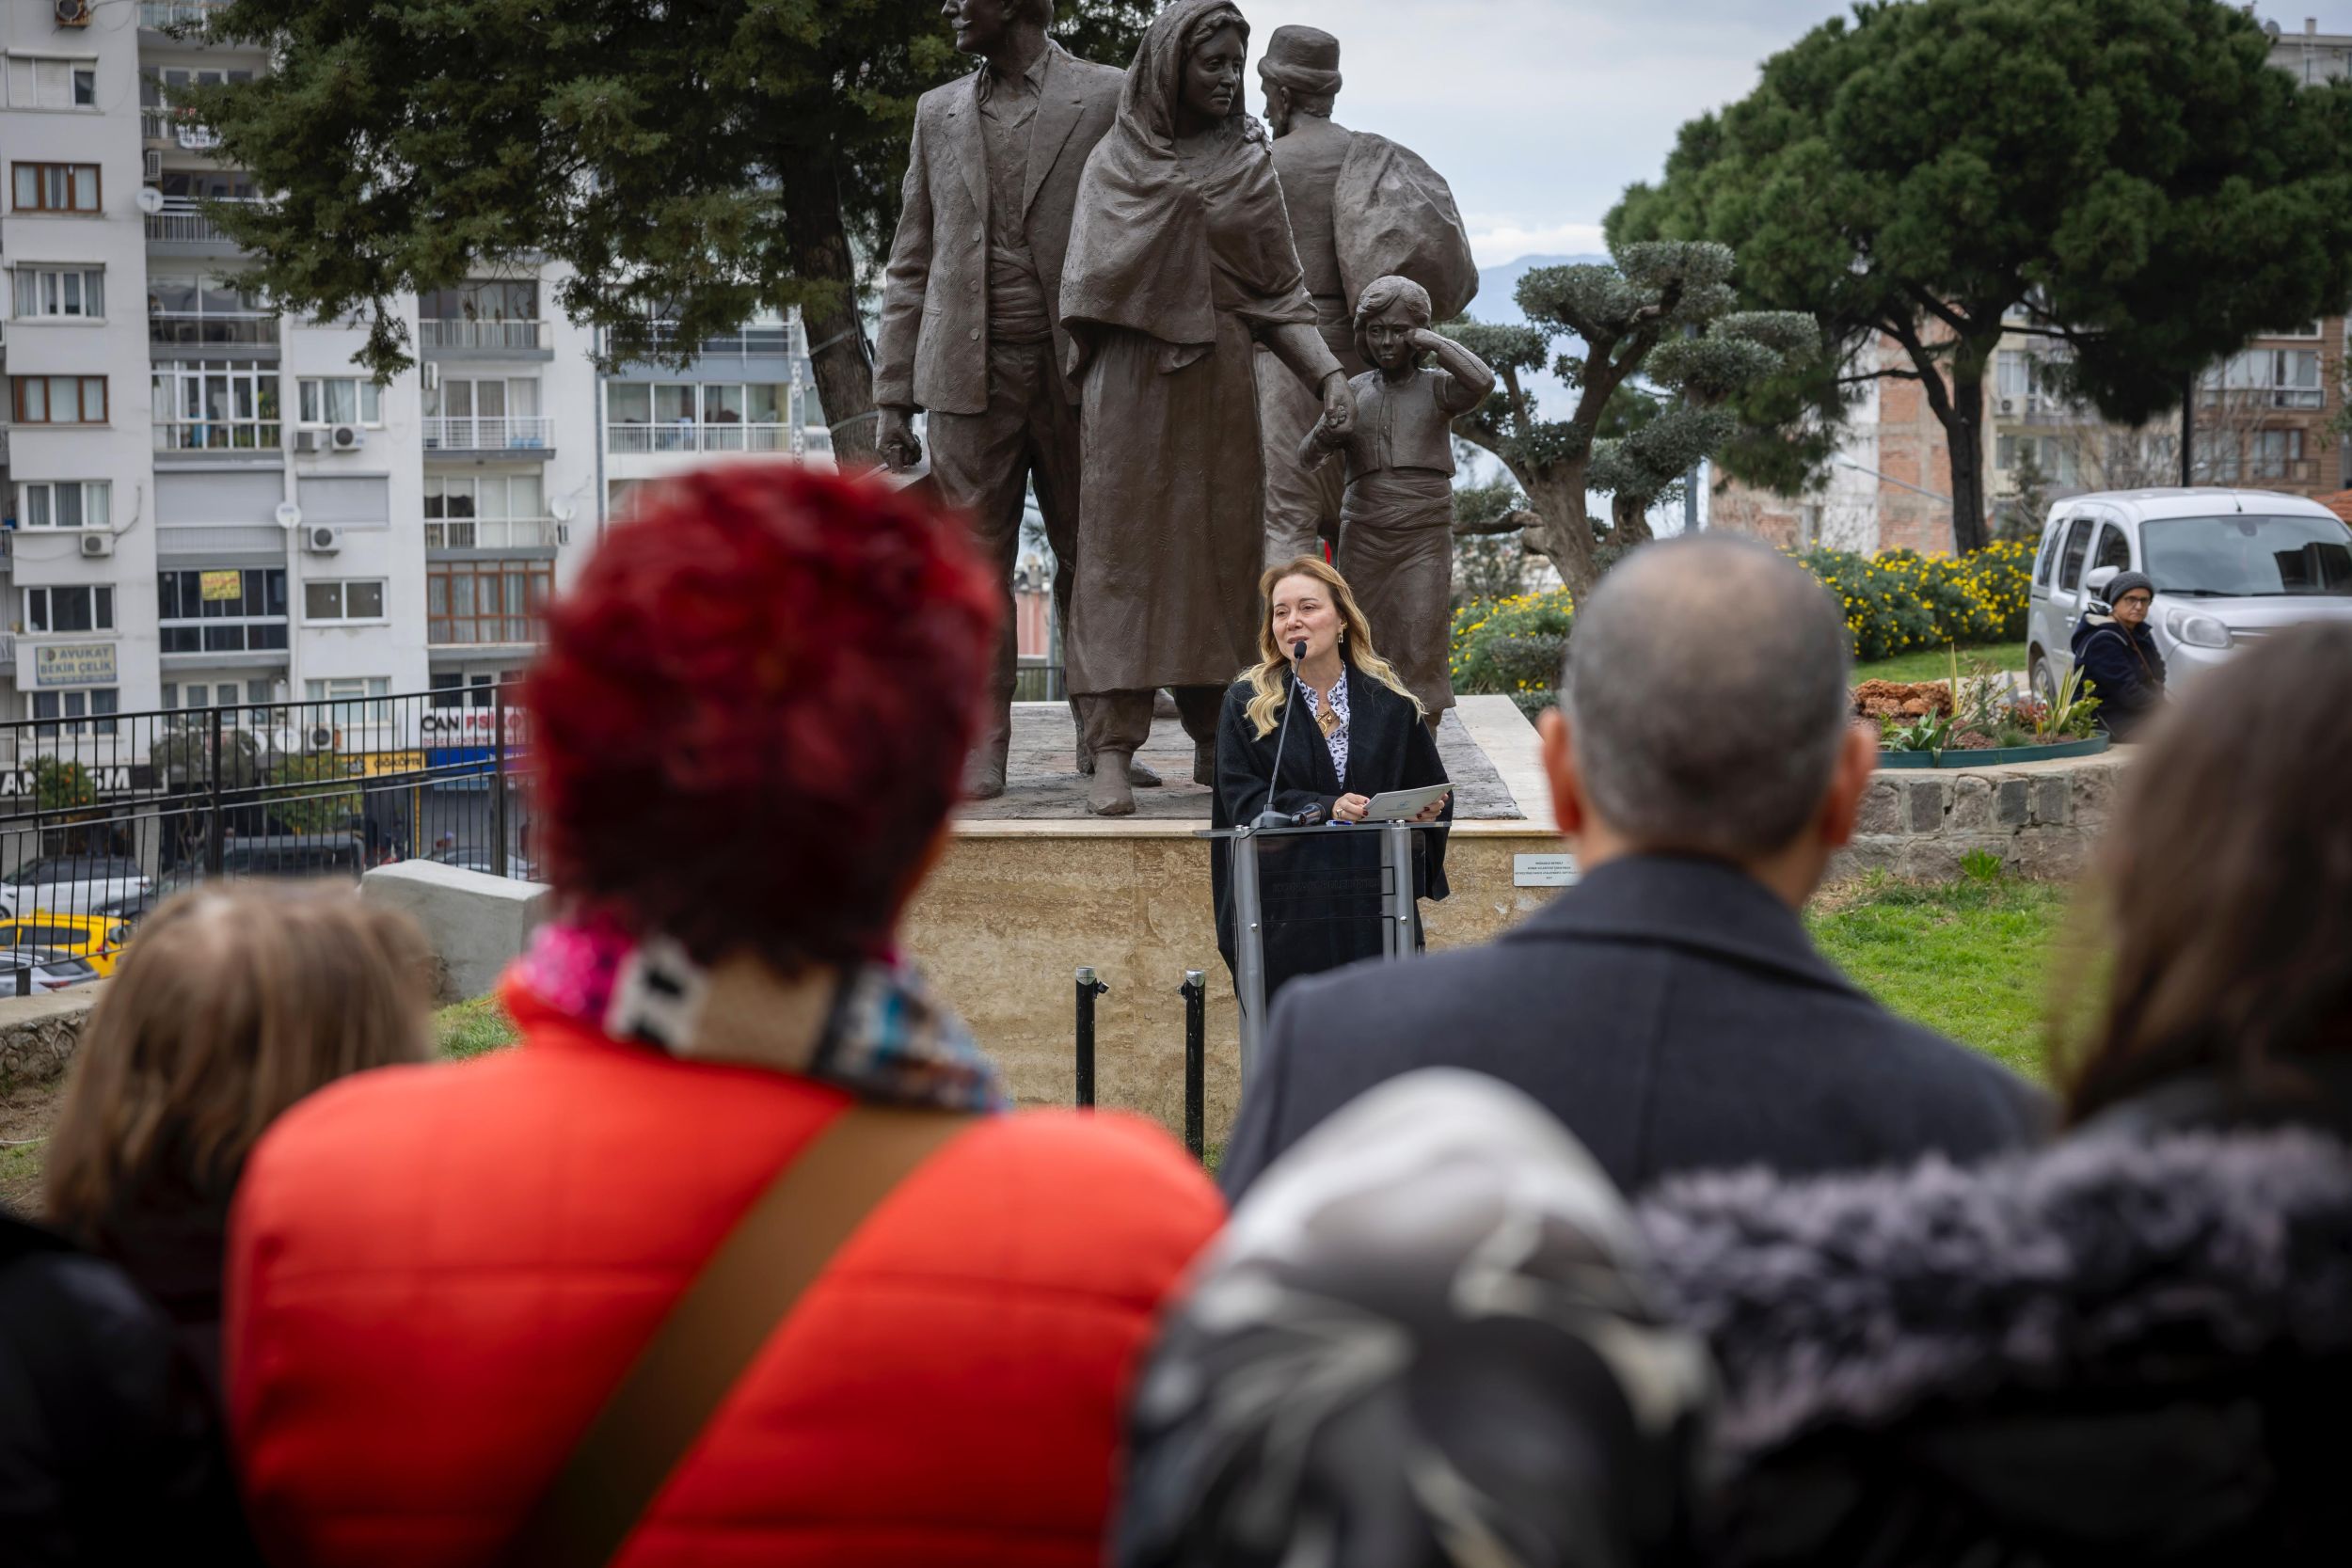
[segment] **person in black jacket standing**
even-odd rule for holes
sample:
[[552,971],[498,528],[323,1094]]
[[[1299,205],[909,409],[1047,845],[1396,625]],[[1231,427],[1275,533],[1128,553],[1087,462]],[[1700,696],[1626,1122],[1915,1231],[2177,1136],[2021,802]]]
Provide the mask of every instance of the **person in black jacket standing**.
[[[1311,838],[1276,838],[1259,847],[1267,1001],[1288,981],[1382,954],[1380,847],[1370,831],[1355,831],[1378,793],[1444,784],[1447,778],[1422,705],[1373,647],[1369,626],[1341,574],[1318,558],[1303,557],[1267,570],[1261,584],[1260,663],[1227,691],[1219,722],[1214,827],[1246,826],[1269,808],[1327,828]],[[1444,832],[1414,834],[1416,895],[1445,898]],[[1212,863],[1220,947],[1230,970],[1237,961],[1226,849],[1221,844]],[[1422,810],[1418,821],[1450,818],[1451,796]],[[1295,689],[1298,703],[1284,732],[1283,711]]]
[[200,1375],[178,1345],[173,1327],[117,1267],[77,1252],[62,1238],[0,1212],[0,1558],[20,1568],[174,1562],[225,1564],[257,1561],[244,1523],[228,1455]]
[[1755,541],[1709,533],[1643,546],[1577,607],[1560,708],[1544,716],[1542,745],[1559,825],[1575,845],[1582,882],[1491,944],[1295,981],[1275,1006],[1219,1171],[1227,1194],[1237,1197],[1280,1150],[1365,1089],[1418,1067],[1463,1067],[1510,1082],[1560,1117],[1621,1188],[1635,1192],[1672,1171],[1760,1164],[1783,1170],[1851,1169],[1938,1151],[1967,1161],[2040,1135],[2042,1097],[1993,1061],[1888,1014],[1815,952],[1797,913],[1852,830],[1877,759],[1876,736],[1851,725],[1849,635],[1836,603],[1804,569]]
[[2073,654],[2099,702],[2095,714],[2100,725],[2117,741],[2131,740],[2165,703],[2166,666],[2147,624],[2154,589],[2152,580],[2141,573],[2125,571],[2111,578],[2105,592],[2110,613],[2101,614],[2095,607],[2078,623],[2072,640]]

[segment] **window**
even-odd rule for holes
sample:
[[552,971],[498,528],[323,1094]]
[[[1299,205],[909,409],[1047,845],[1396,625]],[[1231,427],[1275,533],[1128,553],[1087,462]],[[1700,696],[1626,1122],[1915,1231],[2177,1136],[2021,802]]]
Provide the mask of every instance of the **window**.
[[11,109],[93,109],[98,107],[96,89],[97,60],[93,57],[45,57],[12,55],[8,59],[8,102]]
[[339,377],[335,378],[302,378],[298,383],[298,421],[303,425],[358,424],[374,427],[381,426],[380,384],[366,378]]
[[14,378],[14,415],[18,423],[77,424],[103,424],[107,419],[107,381],[103,376],[19,376]]
[[428,347],[499,349],[534,349],[548,346],[541,335],[537,283],[527,280],[469,280],[459,287],[430,292],[420,296],[421,343]]
[[101,210],[101,177],[98,164],[16,163],[12,166],[14,209],[21,213],[98,214]]
[[119,712],[119,691],[111,688],[83,690],[56,691],[36,691],[31,698],[33,718],[44,721],[38,726],[35,733],[44,739],[61,734],[112,736],[117,732],[113,716]]
[[427,388],[423,393],[424,447],[469,450],[544,447],[548,437],[547,421],[539,416],[539,383],[534,377],[463,379],[444,377],[437,388]]
[[150,340],[152,343],[184,346],[274,343],[278,340],[277,313],[261,294],[237,288],[229,280],[151,275],[149,288]]
[[305,583],[305,621],[379,621],[386,618],[385,600],[386,583],[381,580],[313,580]]
[[165,655],[284,650],[288,645],[287,571],[281,567],[206,570],[167,570],[157,574],[161,651]]
[[29,634],[79,633],[115,630],[114,587],[108,585],[57,585],[25,589],[24,630]]
[[189,360],[156,364],[152,379],[155,450],[257,450],[278,447],[280,439],[278,367],[248,361]]
[[22,264],[16,268],[13,287],[14,315],[20,320],[50,318],[97,320],[104,317],[103,267],[39,267]]
[[2120,528],[2110,522],[2103,526],[2091,563],[2093,568],[2112,567],[2118,571],[2131,570],[2130,544]]
[[424,481],[425,541],[428,548],[510,548],[542,545],[545,539],[542,483],[540,475],[447,476],[427,474]]
[[2061,564],[2059,585],[2062,591],[2072,593],[2079,587],[2093,520],[2086,515],[2074,519],[2069,531]]
[[251,81],[252,71],[177,68],[159,70],[151,68],[141,72],[142,135],[149,140],[175,140],[187,149],[209,149],[215,141],[209,129],[188,119],[183,112],[175,113],[169,106],[169,89],[193,85],[210,86]]
[[2325,405],[2318,349],[2251,349],[2233,356],[2217,372],[2208,372],[2200,383],[2204,402],[2216,402],[2227,397],[2254,405],[2280,408],[2319,408]]
[[383,722],[389,719],[389,677],[345,677],[305,681],[305,701],[316,704],[332,704],[331,707],[310,709],[305,716],[306,722],[315,724],[346,724],[359,721]]
[[19,517],[26,529],[62,528],[69,529],[110,527],[110,483],[99,482],[31,482],[21,486]]
[[429,644],[516,644],[533,642],[540,637],[540,618],[553,589],[553,563],[543,562],[431,562],[427,577],[427,628]]
[[2045,589],[2050,585],[2053,568],[2058,553],[2059,542],[2066,531],[2062,524],[2050,529],[2042,548],[2036,575],[2035,580]]
[[2260,430],[2249,436],[2249,456],[2253,476],[2265,479],[2284,479],[2296,477],[2304,455],[2304,431],[2299,428]]
[[[274,720],[275,710],[263,706],[271,702],[273,682],[267,678],[239,680],[222,676],[216,680],[200,679],[185,683],[165,682],[161,685],[162,708],[188,713],[217,705],[223,709],[223,723],[266,729]],[[189,721],[175,718],[169,721],[176,726],[184,724]]]
[[608,450],[619,452],[717,451],[787,451],[790,445],[786,424],[791,388],[778,383],[612,383],[607,389]]
[[436,712],[466,709],[485,710],[494,707],[496,688],[501,677],[491,673],[468,674],[453,672],[432,675],[430,683],[433,690],[428,705]]

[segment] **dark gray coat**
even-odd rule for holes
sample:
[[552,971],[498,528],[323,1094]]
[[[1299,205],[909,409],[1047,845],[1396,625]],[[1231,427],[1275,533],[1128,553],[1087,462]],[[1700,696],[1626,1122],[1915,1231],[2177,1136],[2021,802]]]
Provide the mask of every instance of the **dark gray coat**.
[[1708,1560],[1721,1568],[2045,1568],[2083,1564],[2340,1564],[2352,1550],[2352,1490],[2343,1482],[2344,1410],[2352,1398],[2352,1156],[2339,1138],[2313,1129],[2170,1131],[2115,1126],[1964,1172],[1932,1160],[1913,1169],[1793,1183],[1749,1172],[1664,1184],[1641,1208],[1657,1283],[1671,1313],[1708,1338],[1723,1381],[1715,1444],[1724,1474]]
[[1993,1062],[1885,1012],[1818,956],[1796,915],[1759,884],[1726,863],[1645,855],[1605,864],[1498,942],[1389,966],[1360,965],[1293,983],[1277,1006],[1219,1174],[1227,1195],[1237,1198],[1276,1155],[1366,1088],[1418,1067],[1451,1066],[1485,1072],[1516,1085],[1560,1117],[1620,1187],[1631,1193],[1673,1172],[1758,1164],[1792,1174],[1867,1167],[1937,1151],[1967,1161],[2034,1139],[2046,1118],[2040,1094]]

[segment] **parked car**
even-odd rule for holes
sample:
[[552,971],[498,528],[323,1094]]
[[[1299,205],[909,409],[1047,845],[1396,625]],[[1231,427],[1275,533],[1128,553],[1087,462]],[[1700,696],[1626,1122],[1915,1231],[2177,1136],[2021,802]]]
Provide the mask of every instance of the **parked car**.
[[0,955],[0,996],[46,993],[95,982],[102,977],[88,959],[41,949],[29,948]]
[[2307,498],[2271,492],[2217,488],[2173,488],[2085,494],[2058,500],[2049,510],[2033,572],[2028,622],[2028,666],[2035,691],[2047,697],[2071,670],[2073,630],[2106,583],[2121,571],[2137,570],[2151,578],[2156,591],[2148,621],[2176,690],[2249,642],[2290,626],[2319,619],[2352,619],[2352,527]]
[[40,911],[56,913],[87,914],[132,895],[145,893],[152,886],[135,860],[91,851],[40,856],[12,871],[0,885],[0,919]]
[[[305,879],[342,877],[356,881],[365,867],[364,847],[357,836],[346,834],[270,834],[229,838],[222,848],[222,877]],[[97,907],[92,913],[134,923],[175,894],[200,882],[206,877],[201,865],[182,864],[160,874],[151,884]]]
[[45,949],[88,961],[99,976],[110,975],[130,935],[130,926],[119,918],[101,915],[65,915],[38,911],[0,922],[0,947],[11,953],[28,949]]

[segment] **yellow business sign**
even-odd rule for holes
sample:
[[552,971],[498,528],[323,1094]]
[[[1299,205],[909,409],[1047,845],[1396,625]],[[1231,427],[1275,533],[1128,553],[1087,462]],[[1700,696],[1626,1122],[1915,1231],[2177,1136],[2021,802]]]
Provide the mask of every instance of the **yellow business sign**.
[[238,570],[208,570],[200,573],[200,599],[206,602],[236,602],[242,598],[242,572]]

